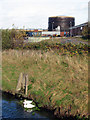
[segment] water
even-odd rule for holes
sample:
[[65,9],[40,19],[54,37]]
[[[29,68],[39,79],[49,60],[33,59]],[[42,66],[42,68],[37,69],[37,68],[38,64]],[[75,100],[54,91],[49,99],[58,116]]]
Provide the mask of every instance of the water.
[[20,118],[18,119],[23,118],[28,118],[32,120],[32,119],[35,120],[44,120],[42,119],[47,120],[56,120],[56,118],[54,118],[53,114],[47,111],[42,110],[40,111],[35,111],[33,115],[33,111],[31,112],[26,112],[23,107],[20,103],[20,100],[17,99],[9,95],[4,95],[3,93],[2,98],[2,117],[5,118],[10,118],[11,119],[18,118],[16,119]]

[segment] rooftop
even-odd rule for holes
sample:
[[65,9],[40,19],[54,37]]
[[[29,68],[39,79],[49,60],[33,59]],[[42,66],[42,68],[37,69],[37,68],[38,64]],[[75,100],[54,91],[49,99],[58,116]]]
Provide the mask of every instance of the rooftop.
[[67,18],[75,18],[71,16],[52,16],[48,18],[56,17]]
[[70,29],[74,29],[80,27],[87,26],[88,24],[88,22],[78,25],[68,28]]

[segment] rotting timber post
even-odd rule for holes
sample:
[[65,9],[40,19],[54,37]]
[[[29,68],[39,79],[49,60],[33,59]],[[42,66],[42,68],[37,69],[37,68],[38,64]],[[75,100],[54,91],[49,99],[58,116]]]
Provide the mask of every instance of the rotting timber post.
[[19,92],[19,94],[22,93],[26,95],[27,95],[28,87],[28,75],[24,73],[20,73],[17,85],[16,90],[17,95]]
[[25,78],[25,95],[27,95],[28,87],[28,75],[26,73]]

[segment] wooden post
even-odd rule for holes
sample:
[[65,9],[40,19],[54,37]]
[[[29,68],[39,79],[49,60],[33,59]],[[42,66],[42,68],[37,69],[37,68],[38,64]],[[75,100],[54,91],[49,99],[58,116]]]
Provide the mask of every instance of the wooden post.
[[23,74],[22,84],[22,88],[25,89],[25,74]]
[[27,95],[28,87],[28,75],[26,73],[25,80],[25,95]]
[[22,90],[20,91],[24,90],[24,94],[27,95],[28,89],[28,75],[26,74],[20,73],[17,85],[16,90],[16,92],[20,92],[18,91]]
[[16,88],[16,92],[19,92],[17,91],[21,90],[21,84],[23,77],[23,73],[20,73],[17,86]]

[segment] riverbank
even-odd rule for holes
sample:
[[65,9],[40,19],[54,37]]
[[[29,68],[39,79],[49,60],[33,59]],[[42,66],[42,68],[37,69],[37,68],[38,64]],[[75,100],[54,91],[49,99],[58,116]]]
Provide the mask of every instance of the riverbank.
[[[73,120],[78,120],[79,119],[79,120],[82,120],[83,119],[83,120],[88,120],[88,118],[86,118],[85,116],[84,117],[80,117],[78,115],[73,116],[73,115],[67,115],[66,114],[63,116],[58,117],[58,116],[54,115],[54,110],[52,110],[42,107],[39,108],[39,114],[41,112],[41,114],[43,114],[42,111],[47,114],[48,113],[49,115],[52,115],[48,117],[53,118],[51,120],[72,120],[73,119]],[[18,99],[18,100],[24,100],[24,99],[27,99],[30,100],[30,98],[29,97],[26,97],[22,95],[22,96],[19,96],[17,94],[13,94],[11,92],[7,92],[7,91],[0,91],[0,92],[2,92],[2,95],[9,97],[10,99]],[[39,119],[43,119],[43,118],[37,118],[37,116],[35,119],[39,120]],[[38,108],[38,106],[37,103],[35,103]],[[31,117],[26,119],[30,119]],[[19,118],[19,119],[22,119],[22,118]],[[33,111],[34,113],[35,111]],[[10,120],[12,119],[10,118]],[[1,111],[4,112],[4,111]],[[11,117],[10,115],[9,115]],[[19,103],[20,104],[20,103]],[[6,106],[5,106],[6,107]],[[11,109],[10,109],[11,110]],[[13,111],[12,111],[13,112]],[[17,111],[18,112],[18,111]],[[38,112],[38,111],[37,111]],[[14,113],[15,114],[15,113]],[[21,114],[21,113],[20,113]],[[33,114],[33,113],[32,113]],[[54,116],[53,116],[54,115]],[[15,116],[14,117],[15,117]],[[16,116],[17,117],[17,116]],[[20,116],[19,116],[20,117]],[[44,118],[45,119],[45,118]],[[3,120],[3,119],[2,120]]]
[[[4,50],[2,53],[2,60],[3,58],[2,65],[2,70],[3,68],[2,77],[2,85],[3,91],[7,91],[13,93],[15,93],[16,87],[20,73],[27,73],[29,76],[29,80],[28,93],[27,97],[33,100],[37,103],[39,107],[47,109],[54,111],[54,116],[55,114],[58,118],[59,117],[67,115],[68,116],[72,115],[74,116],[79,114],[81,118],[85,114],[87,118],[88,112],[88,59],[87,52],[84,51],[79,54],[76,53],[78,52],[79,51],[70,53],[72,51],[63,52],[67,48],[64,49],[65,46],[61,47],[64,48],[59,50],[61,51],[58,51],[59,45],[54,46],[58,49],[51,49],[49,46],[47,49],[43,50],[32,50],[34,49],[28,50]],[[66,47],[72,49],[71,47]],[[76,54],[73,54],[71,53],[75,53]]]
[[[3,118],[2,120],[6,119],[5,118],[9,120],[17,119],[21,119],[19,120],[23,119],[27,119],[32,120],[30,119],[36,120],[40,120],[40,119],[44,120],[42,119],[47,120],[59,120],[56,118],[55,117],[52,113],[52,112],[44,110],[45,109],[41,109],[37,110],[37,108],[35,111],[35,109],[31,111],[29,110],[27,110],[23,108],[23,104],[22,103],[23,99],[19,98],[17,98],[14,96],[10,94],[8,94],[4,92],[2,92],[2,118]],[[1,107],[1,102],[0,105]]]

